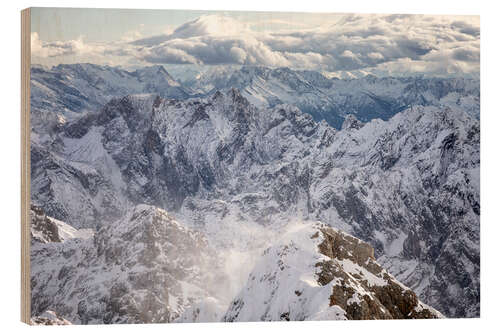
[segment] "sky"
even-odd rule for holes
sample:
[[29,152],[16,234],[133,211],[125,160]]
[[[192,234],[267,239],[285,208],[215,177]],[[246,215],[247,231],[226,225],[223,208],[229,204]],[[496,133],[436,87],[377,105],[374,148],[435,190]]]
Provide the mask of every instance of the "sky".
[[480,31],[479,16],[333,14],[323,13],[235,12],[211,11],[41,8],[32,8],[31,38],[32,63],[50,67],[58,64],[85,62],[129,68],[161,64],[169,68],[173,67],[236,65],[251,65],[316,70],[327,74],[346,73],[385,75],[479,76],[480,52]]

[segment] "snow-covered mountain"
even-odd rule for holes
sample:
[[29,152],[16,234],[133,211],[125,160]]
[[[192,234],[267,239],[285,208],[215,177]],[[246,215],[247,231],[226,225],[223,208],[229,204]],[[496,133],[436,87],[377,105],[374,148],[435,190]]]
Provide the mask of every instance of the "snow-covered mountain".
[[162,66],[154,66],[141,68],[134,71],[129,71],[116,67],[87,64],[62,64],[49,69],[34,65],[31,69],[31,124],[36,132],[46,133],[62,123],[76,119],[86,112],[98,110],[113,97],[136,93],[154,93],[167,97],[184,99],[190,96],[190,92],[179,84],[176,80],[171,77]]
[[265,250],[263,255],[251,273],[246,284],[230,306],[224,317],[226,321],[330,320],[334,318],[342,320],[432,318],[441,318],[442,314],[419,301],[414,292],[397,281],[375,261],[373,248],[360,240],[319,223],[299,224],[291,226],[285,235],[271,247]]
[[184,83],[196,91],[211,94],[217,90],[236,88],[253,104],[266,107],[284,103],[293,104],[303,111],[310,114],[318,121],[325,120],[334,127],[339,128],[347,115],[352,114],[364,122],[377,118],[386,120],[401,111],[411,106],[421,105],[426,106],[430,105],[447,107],[463,110],[473,117],[479,118],[480,100],[479,81],[474,79],[458,78],[386,77],[379,78],[369,75],[356,79],[347,79],[327,78],[319,72],[302,70],[293,70],[289,68],[275,68],[244,66],[240,68],[215,68],[204,72],[194,79]]
[[[92,238],[81,238],[79,233],[72,238],[63,240],[53,239],[46,243],[36,242],[32,244],[31,257],[32,315],[39,316],[47,311],[51,311],[74,324],[133,323],[170,322],[180,316],[193,300],[204,299],[212,289],[219,288],[220,278],[216,277],[217,267],[216,256],[213,249],[209,247],[204,237],[199,233],[186,228],[173,219],[163,210],[145,205],[139,205],[127,212],[123,218],[102,228]],[[43,212],[38,209],[37,215],[42,216]]]
[[172,69],[183,82],[176,80],[161,66],[146,67],[131,71],[115,67],[90,64],[70,64],[56,66],[49,69],[34,65],[31,70],[31,91],[32,125],[34,129],[42,134],[64,122],[75,120],[85,113],[98,110],[113,97],[122,97],[129,94],[154,93],[167,98],[186,99],[202,95],[209,96],[218,90],[225,91],[235,87],[254,105],[262,107],[272,107],[284,103],[296,105],[302,112],[310,113],[316,121],[325,120],[332,126],[339,129],[347,115],[352,114],[364,123],[377,118],[386,120],[406,108],[419,105],[445,107],[462,110],[479,120],[480,102],[480,89],[479,80],[464,78],[378,77],[368,75],[354,79],[327,78],[320,72],[305,70],[293,70],[289,68],[272,68],[252,66],[211,66],[207,68],[189,69],[189,71],[200,71],[197,75],[192,74],[190,79],[183,78],[182,69]]
[[[81,237],[84,233],[75,233],[73,238],[64,238],[47,224],[36,223],[39,233],[57,236],[43,242],[35,241],[32,245],[32,323],[45,325],[119,323],[242,321],[257,320],[303,320],[421,318],[442,318],[440,313],[422,303],[412,291],[398,282],[377,264],[373,255],[373,248],[357,239],[318,223],[297,223],[287,229],[287,233],[266,250],[248,278],[248,282],[234,299],[228,299],[225,290],[232,271],[224,270],[221,264],[227,259],[223,252],[215,251],[200,232],[191,230],[172,218],[167,212],[153,206],[139,205],[126,213],[123,218],[102,228],[89,238]],[[38,221],[49,219],[39,207],[32,207],[32,213]]]
[[[245,263],[244,254],[259,253],[287,226],[297,220],[320,221],[361,239],[374,247],[376,260],[397,279],[412,289],[423,301],[449,316],[477,316],[479,312],[479,122],[461,109],[432,106],[407,108],[387,121],[376,119],[364,124],[351,115],[341,130],[337,130],[290,105],[277,105],[272,108],[256,108],[235,88],[225,93],[217,92],[208,97],[183,100],[167,99],[154,95],[136,95],[113,99],[100,110],[58,128],[52,137],[32,136],[32,202],[46,210],[48,215],[78,228],[106,228],[111,221],[123,219],[123,211],[138,204],[148,204],[165,209],[188,228],[202,232],[211,246],[219,251],[241,254],[240,261]],[[251,270],[251,264],[240,266]],[[215,301],[208,308],[217,307]]]

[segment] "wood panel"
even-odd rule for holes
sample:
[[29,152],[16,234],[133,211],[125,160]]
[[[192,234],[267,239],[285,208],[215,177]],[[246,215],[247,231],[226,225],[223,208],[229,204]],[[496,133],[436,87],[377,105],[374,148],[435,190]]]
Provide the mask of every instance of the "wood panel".
[[31,42],[30,38],[31,32],[31,23],[30,8],[21,11],[21,320],[29,325],[31,313],[30,276],[30,221],[29,217],[30,199],[30,75],[31,53]]

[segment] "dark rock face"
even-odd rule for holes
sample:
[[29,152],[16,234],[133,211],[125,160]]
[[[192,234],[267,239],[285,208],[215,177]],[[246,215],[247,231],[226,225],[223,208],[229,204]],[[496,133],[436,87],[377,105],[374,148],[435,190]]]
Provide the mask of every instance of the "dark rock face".
[[419,258],[421,250],[418,235],[410,230],[410,232],[405,240],[403,244],[403,255],[407,258]]
[[34,242],[48,243],[49,242],[61,242],[61,239],[59,235],[58,228],[54,221],[48,218],[42,208],[31,205],[30,217],[31,223],[30,225],[31,229],[31,241]]
[[[374,249],[368,244],[348,235],[337,232],[330,228],[321,229],[324,239],[319,246],[319,252],[332,259],[341,260],[349,260],[376,276],[382,276],[386,283],[382,285],[373,285],[363,280],[362,276],[356,275],[349,276],[332,261],[324,261],[317,264],[321,269],[318,275],[318,282],[323,285],[330,283],[333,279],[341,277],[343,283],[334,286],[330,298],[330,306],[338,305],[345,310],[348,319],[356,320],[377,319],[409,319],[438,318],[437,314],[429,309],[419,308],[419,301],[414,292],[398,283],[375,262]],[[360,302],[348,302],[357,291],[347,283],[352,277],[360,279],[363,287],[370,291],[372,295],[364,295]]]
[[208,98],[183,101],[162,98],[154,95],[130,96],[110,101],[100,112],[64,126],[52,141],[33,144],[32,154],[32,200],[53,216],[77,227],[104,226],[120,217],[127,206],[145,203],[175,211],[188,220],[194,219],[201,230],[215,230],[240,223],[250,223],[270,227],[298,218],[323,221],[370,243],[379,262],[392,274],[414,290],[421,299],[449,316],[477,316],[479,312],[479,135],[479,122],[459,110],[430,107],[415,107],[399,113],[387,122],[377,120],[338,131],[291,106],[279,105],[271,109],[257,109],[235,89],[225,93],[218,92]]

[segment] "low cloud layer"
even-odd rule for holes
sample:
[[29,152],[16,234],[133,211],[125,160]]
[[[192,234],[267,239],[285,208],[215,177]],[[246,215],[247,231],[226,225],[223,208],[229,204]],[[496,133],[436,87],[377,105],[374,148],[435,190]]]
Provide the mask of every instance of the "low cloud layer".
[[286,66],[291,68],[320,70],[324,72],[349,72],[362,71],[392,75],[419,73],[442,75],[479,74],[480,41],[479,18],[473,16],[467,17],[412,15],[346,15],[334,23],[320,22],[313,28],[299,28],[282,30],[265,29],[266,22],[257,22],[263,29],[255,30],[256,24],[249,24],[228,16],[206,15],[181,25],[172,31],[162,35],[139,38],[130,41],[131,32],[127,32],[127,38],[105,44],[85,43],[82,39],[59,42],[42,42],[36,33],[32,34],[32,57],[41,61],[51,58],[53,62],[63,59],[75,61],[86,59],[90,62],[104,62],[128,66],[153,64],[240,65],[258,65],[276,67]]

